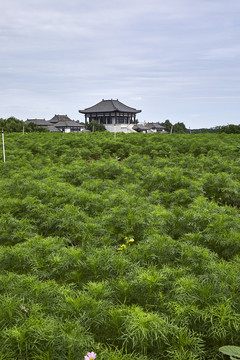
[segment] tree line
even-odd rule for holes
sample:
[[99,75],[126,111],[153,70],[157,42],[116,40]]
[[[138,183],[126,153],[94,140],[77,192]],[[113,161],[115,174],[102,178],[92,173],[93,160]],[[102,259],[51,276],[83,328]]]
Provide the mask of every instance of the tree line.
[[161,125],[165,127],[168,132],[177,133],[196,133],[194,134],[203,133],[217,133],[236,134],[240,134],[240,124],[238,125],[230,124],[223,126],[218,126],[210,128],[188,129],[186,127],[184,123],[182,122],[177,122],[177,123],[173,125],[169,120],[165,120],[164,122],[158,123]]
[[48,132],[48,130],[44,127],[40,127],[33,123],[26,124],[24,121],[17,119],[15,117],[11,117],[7,119],[0,118],[0,129],[5,131],[6,132],[11,132],[9,133],[16,132],[22,132],[24,126],[24,131],[27,132]]
[[[168,133],[176,133],[180,134],[187,133],[217,133],[236,134],[240,134],[240,125],[229,124],[225,126],[220,126],[209,128],[187,129],[183,122],[179,122],[172,124],[168,119],[163,122],[157,122],[164,127]],[[14,117],[10,117],[7,119],[0,118],[0,128],[6,132],[22,132],[24,127],[24,132],[48,132],[48,129],[45,127],[40,127],[33,123],[26,124],[25,122]],[[106,130],[103,124],[98,124],[97,121],[93,121],[86,125],[86,129],[92,132],[99,131],[104,131]]]

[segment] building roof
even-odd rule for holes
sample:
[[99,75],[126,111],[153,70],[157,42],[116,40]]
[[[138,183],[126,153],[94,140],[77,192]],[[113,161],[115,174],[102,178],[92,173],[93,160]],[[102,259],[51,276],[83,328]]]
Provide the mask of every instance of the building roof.
[[61,131],[54,126],[52,125],[50,125],[46,128],[51,132],[58,132]]
[[103,99],[102,101],[91,107],[87,108],[83,110],[79,110],[79,112],[84,114],[93,113],[107,113],[114,112],[133,113],[137,113],[141,112],[141,110],[137,110],[124,104],[117,100],[105,100]]
[[66,115],[58,115],[54,114],[56,115],[51,119],[48,121],[51,123],[57,123],[63,121],[73,121]]
[[31,123],[33,123],[38,126],[49,126],[48,120],[47,122],[45,119],[28,119],[24,122],[28,124]]
[[70,120],[66,120],[60,121],[56,123],[54,123],[54,126],[58,128],[59,127],[81,127],[85,126],[75,121],[68,119]]
[[137,124],[133,126],[133,130],[140,131],[138,132],[145,131],[149,130],[149,128],[141,124]]
[[165,127],[157,123],[147,123],[146,122],[145,127],[147,127],[147,129],[160,129],[158,130],[163,129],[161,130],[165,129]]

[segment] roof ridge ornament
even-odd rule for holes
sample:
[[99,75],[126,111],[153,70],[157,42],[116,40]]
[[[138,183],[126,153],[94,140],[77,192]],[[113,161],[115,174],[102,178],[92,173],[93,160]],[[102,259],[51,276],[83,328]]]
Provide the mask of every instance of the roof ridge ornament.
[[111,102],[114,108],[114,109],[119,111],[119,110],[114,103],[115,100],[111,99]]

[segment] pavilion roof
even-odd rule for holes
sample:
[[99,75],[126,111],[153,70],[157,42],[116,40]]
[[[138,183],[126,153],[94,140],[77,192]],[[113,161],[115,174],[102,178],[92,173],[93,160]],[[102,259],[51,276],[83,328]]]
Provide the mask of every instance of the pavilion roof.
[[63,121],[73,121],[66,115],[58,115],[54,114],[56,115],[51,119],[48,121],[51,123],[57,123]]
[[149,128],[141,124],[137,124],[133,126],[133,130],[140,131],[145,131],[149,130]]
[[52,125],[50,125],[46,128],[51,132],[57,132],[61,131],[58,129],[56,129],[58,128]]
[[47,121],[44,119],[27,119],[25,122],[26,124],[33,123],[38,126],[47,126],[49,125],[48,121]]
[[54,125],[56,128],[61,127],[82,127],[84,126],[79,123],[73,120],[62,120],[64,121],[59,121],[59,122],[54,124]]
[[79,112],[84,114],[93,113],[107,113],[114,112],[133,113],[137,113],[141,112],[141,110],[137,110],[122,103],[120,101],[111,99],[112,100],[105,100],[103,99],[102,101],[91,107],[87,108],[83,110],[79,110]]
[[157,123],[146,123],[145,126],[146,127],[149,129],[160,129],[158,130],[162,129],[166,129],[165,127]]

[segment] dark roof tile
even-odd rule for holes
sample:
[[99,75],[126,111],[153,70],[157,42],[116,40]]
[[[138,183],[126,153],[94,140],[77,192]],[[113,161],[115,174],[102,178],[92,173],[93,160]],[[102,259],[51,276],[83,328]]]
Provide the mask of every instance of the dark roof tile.
[[103,99],[102,101],[91,107],[87,108],[83,110],[79,110],[79,112],[84,114],[93,113],[99,113],[104,112],[108,113],[113,112],[134,113],[138,113],[142,111],[141,110],[137,110],[124,104],[117,100],[105,100]]
[[49,126],[49,123],[44,119],[27,119],[25,122],[26,124],[33,123],[38,126]]
[[73,121],[66,115],[58,115],[54,114],[56,115],[51,119],[48,121],[51,123],[57,123],[61,121]]
[[56,127],[81,127],[85,126],[75,121],[71,120],[62,120],[64,121],[60,121],[56,123],[54,123],[55,128]]
[[165,129],[165,127],[157,123],[146,123],[145,126],[149,129]]

